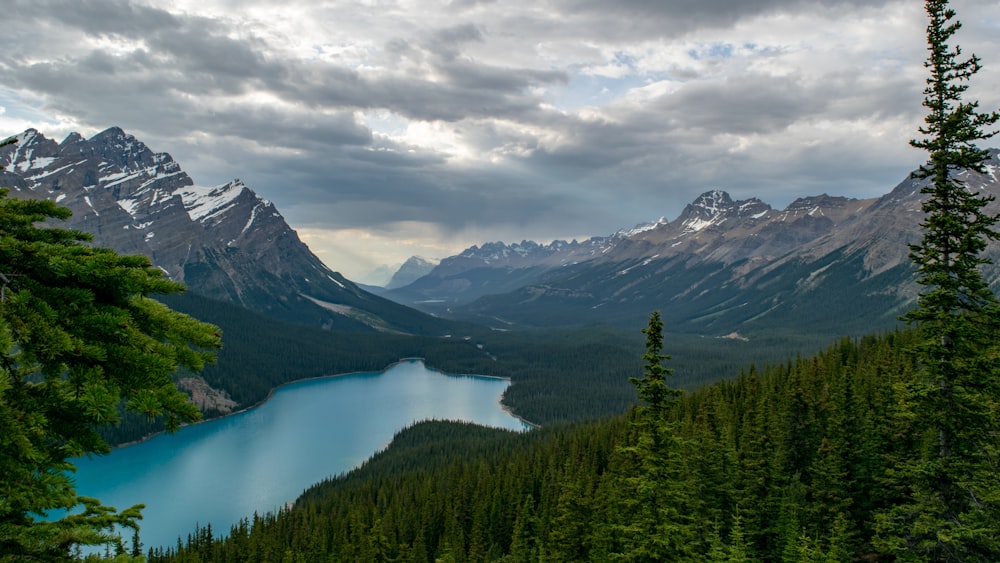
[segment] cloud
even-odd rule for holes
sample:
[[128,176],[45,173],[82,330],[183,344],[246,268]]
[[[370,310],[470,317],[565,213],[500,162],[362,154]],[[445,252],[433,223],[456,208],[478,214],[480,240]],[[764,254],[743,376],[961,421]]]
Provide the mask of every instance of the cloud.
[[[609,234],[618,228],[676,213],[699,193],[717,187],[782,206],[796,197],[820,193],[869,197],[886,192],[923,158],[907,146],[922,118],[924,14],[911,0],[618,0],[477,1],[347,0],[319,3],[303,0],[177,0],[168,7],[150,0],[12,0],[4,17],[13,24],[0,37],[1,125],[11,135],[30,125],[57,139],[74,129],[86,135],[118,124],[156,150],[170,152],[199,184],[216,184],[238,176],[278,206],[291,223],[327,246],[365,240],[330,266],[352,275],[349,264],[401,262],[387,243],[427,256],[489,240],[550,239]],[[965,51],[983,55],[986,67],[969,91],[987,108],[1000,106],[1000,62],[988,56],[1000,51],[1000,18],[980,0],[955,0],[964,27],[958,38]],[[336,234],[370,232],[372,238]]]

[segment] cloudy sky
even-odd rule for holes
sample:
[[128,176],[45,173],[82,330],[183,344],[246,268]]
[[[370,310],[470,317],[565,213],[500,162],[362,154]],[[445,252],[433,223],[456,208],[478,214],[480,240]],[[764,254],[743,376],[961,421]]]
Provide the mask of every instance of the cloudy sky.
[[[310,247],[333,268],[358,281],[374,282],[371,272],[381,265],[398,265],[410,255],[442,258],[480,242],[587,238],[664,216],[671,219],[701,192],[721,187],[737,198],[757,197],[780,209],[797,197],[822,193],[868,198],[886,193],[925,157],[907,144],[922,119],[926,16],[918,0],[178,0],[0,0],[5,26],[0,38],[0,137],[32,127],[59,141],[72,130],[89,136],[116,124],[158,151],[170,153],[199,185],[216,185],[237,177],[275,204]],[[968,95],[988,109],[1000,108],[1000,0],[956,0],[952,4],[964,26],[954,41],[985,62]]]

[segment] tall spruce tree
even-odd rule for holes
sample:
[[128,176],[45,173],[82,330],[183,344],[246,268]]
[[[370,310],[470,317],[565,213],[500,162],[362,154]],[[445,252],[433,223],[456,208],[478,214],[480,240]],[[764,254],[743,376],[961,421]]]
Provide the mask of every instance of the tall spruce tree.
[[680,424],[669,419],[669,410],[682,395],[682,391],[669,386],[665,378],[674,371],[662,365],[669,355],[662,354],[663,338],[663,322],[656,310],[651,315],[647,328],[641,331],[647,335],[643,377],[630,379],[644,403],[636,409],[633,422],[634,443],[622,450],[633,468],[624,478],[621,516],[625,518],[617,528],[622,540],[620,548],[612,557],[619,560],[643,562],[695,560],[701,545],[700,531],[697,527],[693,480],[688,462],[687,441],[679,434]]
[[928,110],[920,138],[910,143],[929,152],[929,161],[915,175],[926,180],[922,242],[910,248],[922,288],[916,308],[904,317],[916,325],[922,339],[915,352],[921,367],[917,379],[903,392],[901,416],[912,422],[912,429],[925,445],[918,457],[905,463],[896,476],[908,501],[881,516],[876,544],[903,560],[968,561],[1000,561],[1000,472],[998,466],[1000,371],[997,342],[1000,335],[1000,308],[979,267],[989,261],[982,254],[989,241],[999,238],[993,228],[999,219],[985,210],[992,197],[974,193],[960,178],[964,170],[983,172],[988,153],[975,144],[996,134],[988,129],[1000,119],[1000,112],[979,113],[978,102],[963,102],[970,80],[981,68],[979,57],[962,58],[961,50],[947,43],[962,26],[946,0],[926,0],[929,75],[923,104]]
[[664,366],[663,361],[670,359],[670,356],[662,353],[663,343],[663,324],[659,311],[654,311],[651,315],[647,327],[641,330],[646,336],[645,352],[643,356],[644,366],[644,375],[640,378],[630,378],[630,382],[637,387],[639,398],[646,404],[639,408],[645,418],[662,419],[668,406],[682,396],[682,390],[671,388],[668,384],[666,378],[673,373],[673,370]]
[[[88,234],[38,225],[68,217],[70,211],[50,201],[7,198],[7,191],[0,189],[0,380],[0,561],[67,561],[80,545],[114,545],[116,554],[125,552],[117,526],[137,528],[141,504],[119,512],[91,498],[78,496],[69,473],[74,470],[71,458],[110,450],[97,432],[99,426],[117,421],[119,404],[124,400],[129,409],[151,416],[165,416],[169,428],[175,428],[180,421],[198,419],[199,411],[175,385],[170,377],[180,365],[197,371],[214,357],[208,350],[220,344],[219,329],[173,311],[147,296],[181,291],[184,287],[168,280],[142,256],[121,256],[111,250],[90,246]],[[52,521],[44,515],[61,509],[69,513]]]

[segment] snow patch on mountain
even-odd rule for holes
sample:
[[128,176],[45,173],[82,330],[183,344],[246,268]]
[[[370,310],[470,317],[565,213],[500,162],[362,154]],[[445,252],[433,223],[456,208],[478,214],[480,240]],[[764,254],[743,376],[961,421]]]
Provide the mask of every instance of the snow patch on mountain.
[[763,213],[770,209],[756,198],[737,203],[733,201],[727,192],[720,190],[714,190],[704,193],[685,209],[683,215],[688,217],[681,220],[681,236],[700,232],[708,228],[720,225],[733,216],[752,215],[759,215],[761,206],[764,205]]
[[712,190],[701,195],[693,205],[702,209],[712,216],[717,216],[732,208],[732,200],[728,193],[722,190]]
[[617,231],[613,237],[629,238],[657,228],[668,223],[665,217],[661,216],[658,220],[651,222],[641,223],[630,229]]
[[692,233],[701,231],[711,226],[725,221],[725,217],[721,219],[717,216],[710,219],[694,218],[688,220],[683,223],[683,233]]
[[[47,170],[41,173],[31,176],[25,177],[25,180],[32,181],[38,181],[47,177],[60,173],[80,164],[86,161],[80,161],[82,162],[71,163],[52,170]],[[26,170],[34,167],[29,167],[24,169]],[[26,161],[22,166],[27,163]]]
[[258,210],[264,205],[259,203],[251,209],[251,213],[245,225],[241,231],[241,235],[246,233],[252,225],[257,215]]
[[20,165],[21,171],[23,172],[32,169],[41,169],[46,167],[57,159],[54,157],[43,157],[33,158],[29,155],[27,160]]
[[122,199],[117,201],[117,204],[127,213],[134,218],[136,214],[141,205],[141,201],[138,199]]
[[[179,189],[174,193],[181,196],[185,209],[192,221],[204,222],[223,213],[237,204],[235,201],[245,188],[244,184],[239,180],[235,180],[227,184],[211,187],[187,186]],[[250,226],[248,224],[244,230]]]

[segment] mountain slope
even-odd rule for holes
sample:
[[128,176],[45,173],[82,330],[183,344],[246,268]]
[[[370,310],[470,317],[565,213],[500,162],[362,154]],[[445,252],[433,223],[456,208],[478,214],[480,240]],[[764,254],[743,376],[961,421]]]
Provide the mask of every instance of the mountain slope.
[[115,127],[86,139],[74,133],[58,144],[31,128],[18,136],[18,143],[0,149],[0,163],[7,168],[0,177],[0,185],[10,186],[13,197],[47,198],[69,207],[74,213],[64,226],[92,233],[95,243],[125,253],[146,255],[172,279],[185,283],[191,291],[210,297],[227,300],[273,317],[337,330],[360,331],[446,332],[446,323],[364,291],[322,263],[300,240],[271,202],[259,197],[238,179],[219,186],[199,187],[167,153],[155,153],[134,137]]
[[395,301],[433,312],[447,311],[450,307],[470,303],[481,296],[508,292],[533,283],[552,270],[595,259],[612,248],[618,242],[661,224],[661,222],[638,225],[634,229],[620,231],[608,237],[593,237],[582,242],[557,240],[545,246],[532,241],[525,241],[508,245],[501,242],[493,242],[471,247],[458,255],[444,259],[428,273],[405,286],[393,288],[383,294]]
[[429,273],[438,265],[439,261],[435,260],[431,260],[418,256],[411,256],[394,274],[384,288],[390,290],[408,285],[418,279]]
[[[536,281],[504,294],[485,295],[472,304],[453,307],[454,315],[506,327],[519,325],[548,326],[588,323],[605,323],[638,326],[653,309],[661,309],[673,330],[721,336],[732,333],[809,331],[815,334],[856,334],[894,325],[899,314],[910,306],[917,292],[906,245],[920,241],[920,182],[909,178],[881,198],[860,200],[825,196],[798,199],[783,210],[776,210],[756,199],[735,202],[723,191],[706,192],[691,204],[676,219],[611,242],[593,259],[534,274]],[[970,188],[999,195],[1000,151],[992,150],[987,175],[966,173]],[[987,278],[997,285],[997,267],[986,270]],[[995,262],[1000,256],[996,243],[988,249]],[[989,210],[998,212],[1000,205],[994,201]]]

